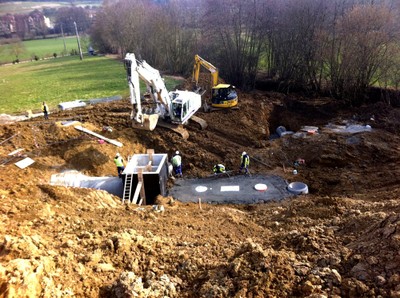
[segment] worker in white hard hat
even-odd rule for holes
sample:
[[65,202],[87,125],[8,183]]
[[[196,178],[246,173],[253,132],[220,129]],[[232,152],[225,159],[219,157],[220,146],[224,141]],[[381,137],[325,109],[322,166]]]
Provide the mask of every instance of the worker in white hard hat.
[[241,156],[241,163],[239,171],[241,174],[244,168],[245,174],[249,174],[248,165],[249,167],[250,158],[248,154],[244,151]]
[[216,176],[216,174],[225,173],[226,171],[225,166],[222,164],[217,164],[213,166],[213,171]]
[[172,157],[171,162],[173,166],[174,172],[177,177],[183,177],[182,172],[182,159],[179,151],[176,151],[174,156]]
[[122,172],[123,172],[125,168],[124,165],[124,161],[120,154],[118,153],[116,153],[116,155],[114,159],[115,165],[116,163],[119,178],[122,178]]

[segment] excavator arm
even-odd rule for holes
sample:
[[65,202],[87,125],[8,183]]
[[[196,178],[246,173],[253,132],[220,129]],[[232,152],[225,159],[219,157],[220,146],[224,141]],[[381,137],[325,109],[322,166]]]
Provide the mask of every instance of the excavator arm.
[[218,75],[219,77],[218,69],[213,65],[199,56],[200,55],[195,55],[195,61],[193,71],[193,80],[195,83],[197,88],[198,86],[199,77],[200,73],[200,70],[202,66],[210,72],[211,76],[211,87],[210,89],[218,84]]
[[[130,93],[130,101],[133,107],[131,116],[133,127],[148,130],[154,130],[157,124],[159,116],[165,113],[165,107],[160,104],[159,105],[155,99],[156,108],[152,109],[146,113],[144,113],[140,95],[140,78],[144,81],[147,87],[147,89],[152,91],[151,94],[152,98],[158,97],[162,98],[161,92],[158,88],[159,83],[156,76],[151,73],[153,69],[151,67],[148,69],[143,65],[144,61],[142,62],[138,61],[133,53],[128,53],[126,56],[124,61]],[[160,112],[162,108],[163,112]]]

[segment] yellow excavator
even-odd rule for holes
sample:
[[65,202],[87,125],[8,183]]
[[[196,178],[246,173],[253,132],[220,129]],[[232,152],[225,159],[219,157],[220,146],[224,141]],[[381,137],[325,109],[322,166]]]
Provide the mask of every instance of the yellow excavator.
[[[219,76],[218,69],[213,65],[199,56],[200,55],[195,55],[195,61],[193,71],[193,80],[198,90],[200,89],[199,82],[200,70],[202,66],[210,72],[211,76],[211,106],[215,108],[231,108],[237,106],[238,102],[238,98],[237,93],[234,86],[230,84],[218,84],[218,80]],[[205,103],[205,110],[208,104]]]

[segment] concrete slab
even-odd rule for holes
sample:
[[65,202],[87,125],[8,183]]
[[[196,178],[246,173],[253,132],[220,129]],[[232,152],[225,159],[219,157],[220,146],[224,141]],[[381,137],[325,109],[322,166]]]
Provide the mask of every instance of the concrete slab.
[[15,163],[15,165],[21,169],[23,169],[31,165],[35,162],[34,160],[28,157],[26,157],[26,158],[20,161]]
[[73,100],[75,101],[63,102],[62,102],[58,104],[58,108],[61,110],[68,110],[79,107],[85,107],[87,105],[84,101],[80,100]]
[[118,95],[109,97],[101,98],[97,98],[91,99],[90,98],[89,103],[93,105],[94,104],[102,103],[106,102],[110,102],[120,100],[122,100],[122,96]]
[[[200,197],[202,202],[226,204],[246,204],[261,203],[271,201],[278,201],[294,195],[287,190],[288,182],[279,176],[271,175],[254,175],[251,177],[240,175],[241,176],[223,177],[212,177],[201,179],[179,179],[175,180],[175,184],[169,191],[169,195],[182,202],[197,202]],[[259,191],[254,188],[258,184],[263,184],[267,185],[267,190],[263,191]]]

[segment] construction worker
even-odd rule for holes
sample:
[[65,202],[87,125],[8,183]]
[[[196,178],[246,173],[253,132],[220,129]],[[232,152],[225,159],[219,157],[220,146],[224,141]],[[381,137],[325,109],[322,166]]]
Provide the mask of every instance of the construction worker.
[[117,153],[114,159],[115,165],[116,163],[119,178],[122,178],[122,172],[123,172],[125,168],[124,165],[124,161],[122,157],[121,157],[119,153]]
[[244,168],[245,174],[249,174],[249,172],[248,168],[250,159],[249,155],[245,152],[243,152],[241,156],[241,163],[239,172],[241,173]]
[[178,177],[183,177],[182,172],[182,159],[180,155],[179,151],[176,151],[174,156],[173,156],[171,161],[172,163],[175,174]]
[[224,165],[220,164],[216,164],[215,166],[214,164],[213,171],[215,175],[220,173],[224,173],[226,172],[225,167]]
[[48,112],[49,112],[47,104],[44,102],[43,101],[42,110],[44,114],[44,117],[47,121],[48,119]]

